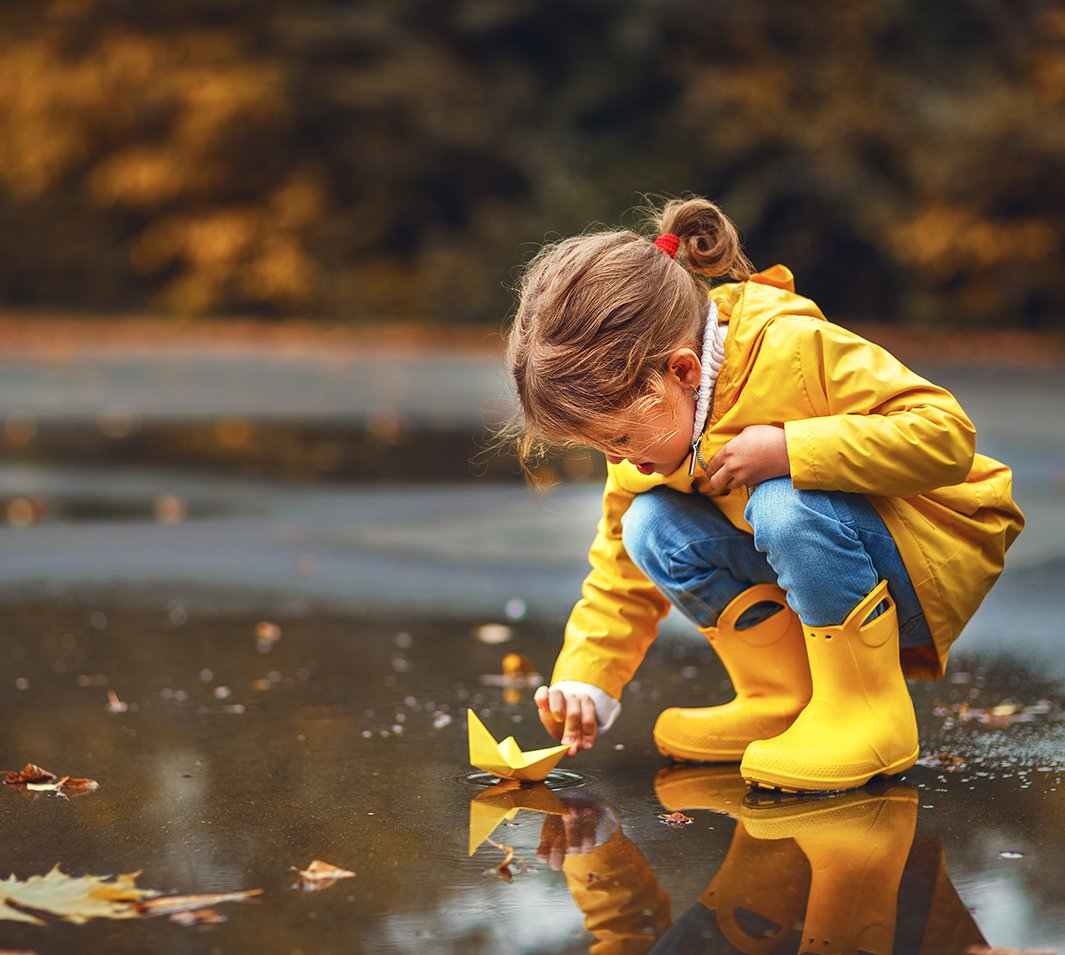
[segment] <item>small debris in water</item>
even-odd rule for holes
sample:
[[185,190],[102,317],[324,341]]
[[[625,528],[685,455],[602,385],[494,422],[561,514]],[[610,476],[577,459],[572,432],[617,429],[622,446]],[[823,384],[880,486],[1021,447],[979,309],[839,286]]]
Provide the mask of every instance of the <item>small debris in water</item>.
[[514,875],[510,865],[517,860],[513,847],[503,844],[497,843],[489,839],[490,844],[504,853],[504,859],[497,865],[485,870],[485,874],[491,874],[496,876],[507,883],[512,883]]
[[393,642],[398,649],[409,649],[413,644],[413,638],[411,634],[407,632],[399,632],[394,635]]
[[1006,850],[999,853],[999,857],[1005,859],[1019,859],[1024,857],[1023,853],[1016,851]]
[[171,915],[178,912],[192,911],[231,901],[243,901],[263,893],[263,889],[251,889],[225,893],[194,895],[161,896],[136,903],[133,907],[137,914],[149,916]]
[[917,760],[918,765],[949,771],[959,770],[966,765],[966,761],[962,757],[946,751],[942,751],[933,755],[925,756]]
[[121,700],[113,689],[107,689],[108,708],[108,712],[112,714],[120,714],[128,711],[129,705]]
[[97,790],[99,786],[98,782],[92,779],[67,776],[59,777],[55,774],[35,764],[28,763],[18,772],[9,771],[4,773],[3,780],[4,785],[10,786],[32,799],[41,793],[52,793],[61,797],[81,795]]
[[172,913],[169,917],[170,921],[183,926],[204,926],[220,924],[227,921],[227,917],[213,909],[203,909],[201,910],[188,910]]
[[332,886],[340,880],[355,877],[356,873],[339,867],[319,859],[314,859],[306,868],[298,872],[299,880],[293,887],[308,891],[319,891]]
[[937,701],[932,712],[938,717],[955,718],[961,723],[978,722],[994,728],[1002,728],[1018,723],[1033,722],[1037,717],[1049,715],[1055,707],[1049,700],[1041,699],[1032,704],[1023,705],[1010,700],[984,708],[972,706],[966,702],[948,704]]
[[514,634],[512,628],[504,624],[494,623],[485,623],[476,628],[475,633],[476,639],[485,644],[490,645],[499,645],[508,642],[514,638]]
[[666,825],[674,829],[681,829],[693,823],[695,820],[680,812],[672,812],[668,813],[662,813],[658,814],[657,818]]
[[434,713],[433,724],[432,723],[434,729],[441,729],[451,724],[453,720],[449,714],[441,712]]

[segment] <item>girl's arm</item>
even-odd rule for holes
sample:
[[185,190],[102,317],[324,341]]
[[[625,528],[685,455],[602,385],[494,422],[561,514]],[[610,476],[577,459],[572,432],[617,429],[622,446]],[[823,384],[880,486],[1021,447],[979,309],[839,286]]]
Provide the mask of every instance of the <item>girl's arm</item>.
[[935,488],[962,483],[970,472],[975,451],[975,428],[952,394],[914,373],[884,349],[838,326],[822,321],[808,326],[799,343],[799,358],[808,398],[820,415],[784,423],[791,477],[795,487],[857,492],[871,495],[907,497]]
[[[538,691],[537,703],[541,721],[554,737],[573,736],[572,754],[594,739],[595,732],[610,725],[620,708],[621,691],[632,677],[656,635],[658,624],[669,608],[668,602],[628,557],[621,539],[621,520],[635,494],[619,483],[614,466],[610,466],[604,491],[603,512],[589,555],[591,570],[583,583],[581,600],[576,604],[567,624],[563,646],[553,671],[552,686],[563,684],[558,692]],[[600,693],[581,692],[580,684],[589,684]],[[590,736],[585,728],[590,718],[594,722]]]

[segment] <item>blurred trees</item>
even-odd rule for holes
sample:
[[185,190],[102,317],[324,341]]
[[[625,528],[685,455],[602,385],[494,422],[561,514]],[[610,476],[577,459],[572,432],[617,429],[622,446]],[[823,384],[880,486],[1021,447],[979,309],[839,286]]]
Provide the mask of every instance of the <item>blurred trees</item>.
[[0,295],[7,305],[200,313],[306,314],[336,318],[496,322],[508,311],[515,266],[546,234],[575,232],[595,220],[614,224],[645,193],[702,193],[718,199],[742,227],[755,263],[787,262],[801,286],[835,316],[959,324],[1065,325],[1065,289],[1059,279],[1065,199],[1065,11],[1048,0],[990,0],[928,5],[917,0],[718,4],[697,0],[515,4],[506,0],[378,0],[371,2],[252,0],[9,0],[0,12]]

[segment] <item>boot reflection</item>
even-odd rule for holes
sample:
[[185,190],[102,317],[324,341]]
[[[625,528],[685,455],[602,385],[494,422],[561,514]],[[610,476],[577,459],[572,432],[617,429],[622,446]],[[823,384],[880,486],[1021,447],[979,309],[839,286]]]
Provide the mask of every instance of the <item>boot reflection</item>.
[[791,800],[771,800],[754,796],[744,815],[748,833],[771,844],[780,841],[797,844],[809,862],[811,877],[801,950],[832,955],[862,954],[891,955],[894,945],[899,887],[915,834],[918,791],[909,785],[890,785],[879,795],[867,790],[857,790],[831,798]]
[[810,868],[799,846],[791,839],[760,840],[747,829],[744,802],[747,787],[735,766],[699,766],[695,767],[668,767],[659,772],[655,782],[656,793],[663,806],[671,811],[708,810],[726,813],[736,819],[735,832],[725,860],[695,905],[681,916],[652,950],[656,954],[741,953],[745,955],[792,955],[797,951],[810,882]]

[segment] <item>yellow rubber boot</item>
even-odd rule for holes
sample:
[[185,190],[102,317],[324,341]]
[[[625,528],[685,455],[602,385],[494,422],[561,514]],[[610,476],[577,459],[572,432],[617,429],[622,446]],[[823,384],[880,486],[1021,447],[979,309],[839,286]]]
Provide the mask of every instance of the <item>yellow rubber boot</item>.
[[917,817],[917,789],[896,783],[880,796],[863,791],[768,808],[744,809],[743,822],[751,836],[761,840],[796,842],[810,865],[810,885],[800,952],[822,955],[889,955],[894,951],[899,887],[914,837]]
[[[654,741],[663,755],[682,761],[709,762],[739,762],[750,741],[775,736],[789,727],[810,698],[811,682],[801,622],[787,604],[784,592],[774,584],[759,584],[741,593],[722,611],[716,627],[701,630],[722,661],[737,693],[735,699],[723,705],[703,708],[670,708],[661,713],[654,728]],[[751,627],[738,629],[736,623],[749,608],[764,602],[779,603],[783,609]]]
[[[854,608],[842,625],[829,627],[804,627],[813,684],[813,698],[788,730],[773,738],[754,741],[746,750],[741,765],[741,775],[751,785],[794,791],[824,791],[843,790],[861,786],[878,774],[894,775],[914,765],[919,753],[918,731],[913,704],[900,668],[897,612],[884,580]],[[884,601],[888,608],[878,617],[866,622],[870,613]]]

